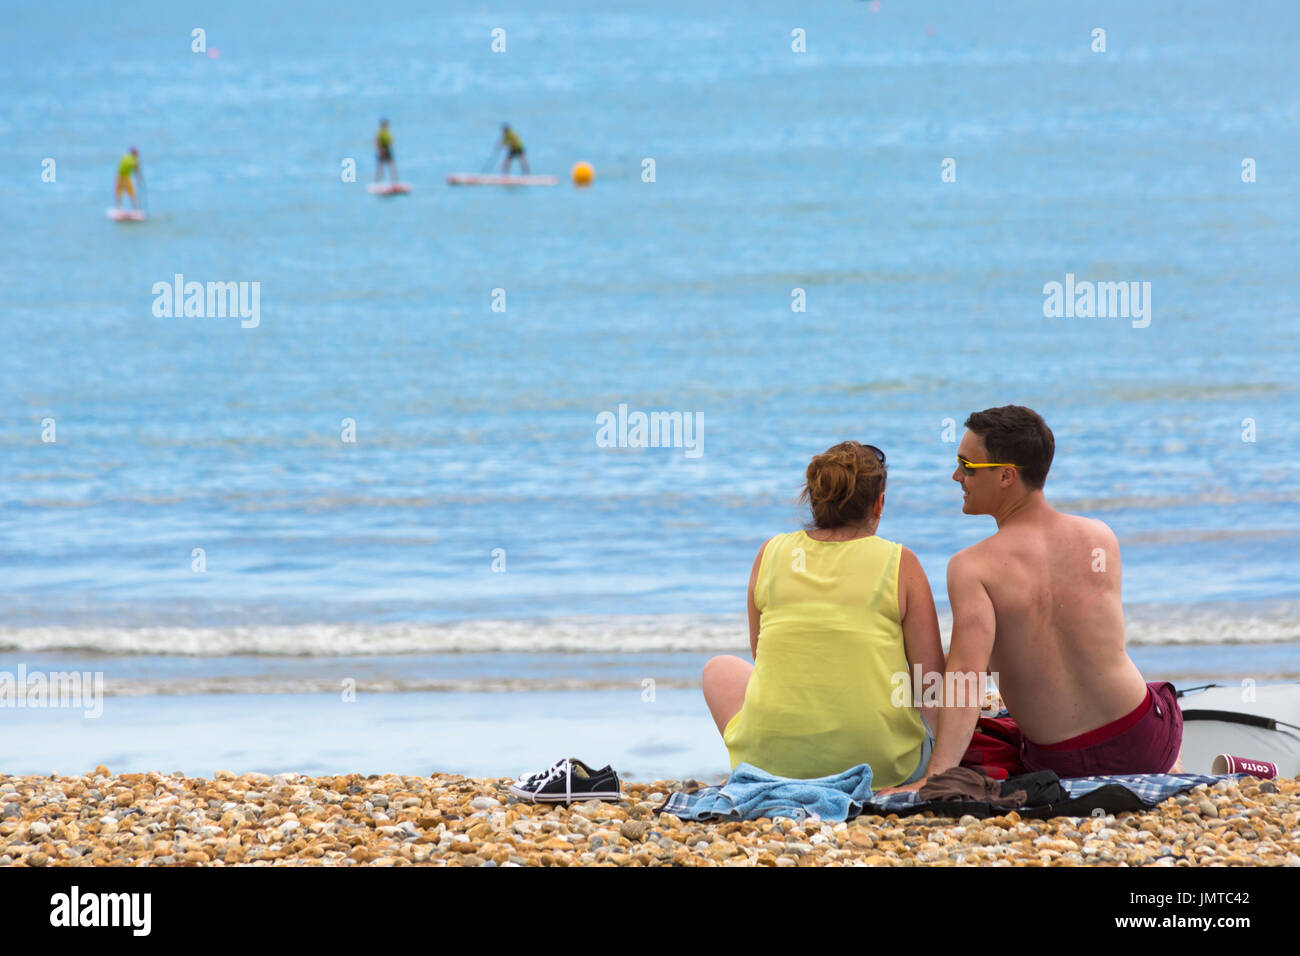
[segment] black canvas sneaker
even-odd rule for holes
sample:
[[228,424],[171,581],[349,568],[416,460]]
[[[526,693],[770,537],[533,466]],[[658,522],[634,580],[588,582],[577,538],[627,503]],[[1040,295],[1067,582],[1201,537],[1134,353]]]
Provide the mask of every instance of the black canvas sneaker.
[[592,799],[616,801],[621,798],[620,783],[614,770],[608,765],[598,770],[594,770],[577,758],[564,758],[543,771],[521,777],[509,786],[509,792],[524,801],[568,804]]

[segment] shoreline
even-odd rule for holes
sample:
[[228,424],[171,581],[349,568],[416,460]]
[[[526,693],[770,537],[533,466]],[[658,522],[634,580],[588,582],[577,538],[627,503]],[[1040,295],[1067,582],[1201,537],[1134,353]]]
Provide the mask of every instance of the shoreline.
[[308,866],[754,866],[865,865],[1120,866],[1259,865],[1300,867],[1300,779],[1227,780],[1174,797],[1146,811],[1096,817],[1023,820],[1015,812],[985,819],[863,816],[846,823],[778,820],[696,824],[654,812],[671,789],[692,789],[699,781],[625,782],[619,803],[584,802],[568,808],[515,802],[506,790],[510,778],[471,778],[453,774],[341,776],[215,772],[212,779],[154,772],[111,774],[102,766],[82,776],[0,775],[0,866],[107,866],[111,865]]

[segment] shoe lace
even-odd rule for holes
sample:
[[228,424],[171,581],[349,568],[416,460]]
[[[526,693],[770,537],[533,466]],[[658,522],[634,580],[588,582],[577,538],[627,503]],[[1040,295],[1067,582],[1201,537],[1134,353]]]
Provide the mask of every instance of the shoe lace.
[[519,786],[526,786],[532,789],[539,790],[552,780],[558,778],[563,772],[566,780],[566,800],[572,797],[572,767],[569,759],[565,758],[558,761],[549,768],[527,776],[521,779]]

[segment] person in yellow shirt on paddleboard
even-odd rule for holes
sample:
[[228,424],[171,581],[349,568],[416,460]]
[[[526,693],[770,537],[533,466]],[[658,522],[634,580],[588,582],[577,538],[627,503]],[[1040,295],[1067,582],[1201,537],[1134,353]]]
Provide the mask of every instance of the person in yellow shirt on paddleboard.
[[123,155],[120,161],[115,188],[115,207],[121,209],[121,199],[124,192],[129,196],[132,208],[138,210],[135,191],[131,178],[134,174],[137,179],[141,179],[141,174],[138,149],[132,146],[127,154]]
[[375,177],[375,182],[379,182],[385,164],[389,169],[390,181],[396,182],[398,178],[392,151],[392,136],[389,130],[387,119],[381,119],[378,133],[376,137],[377,163]]
[[503,174],[509,173],[511,163],[517,156],[524,175],[530,174],[522,142],[516,133],[508,125],[503,123],[502,130],[502,138],[498,145],[498,149],[504,148],[508,150],[503,167]]

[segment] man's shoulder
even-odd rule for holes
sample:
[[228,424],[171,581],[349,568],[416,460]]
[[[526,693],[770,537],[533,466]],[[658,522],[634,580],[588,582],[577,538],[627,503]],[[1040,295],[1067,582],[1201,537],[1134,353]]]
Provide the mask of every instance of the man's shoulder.
[[991,536],[956,552],[948,561],[948,576],[982,576],[984,569],[988,566],[990,555],[996,549],[992,545],[993,537]]
[[1113,530],[1102,520],[1085,516],[1069,514],[1064,512],[1056,512],[1059,519],[1064,521],[1077,531],[1091,537],[1102,538],[1112,541],[1117,540]]
[[948,577],[973,577],[983,580],[993,573],[992,569],[1003,567],[1009,559],[1018,554],[1023,545],[1018,540],[1024,532],[1020,530],[999,529],[992,534],[959,551],[948,561]]

